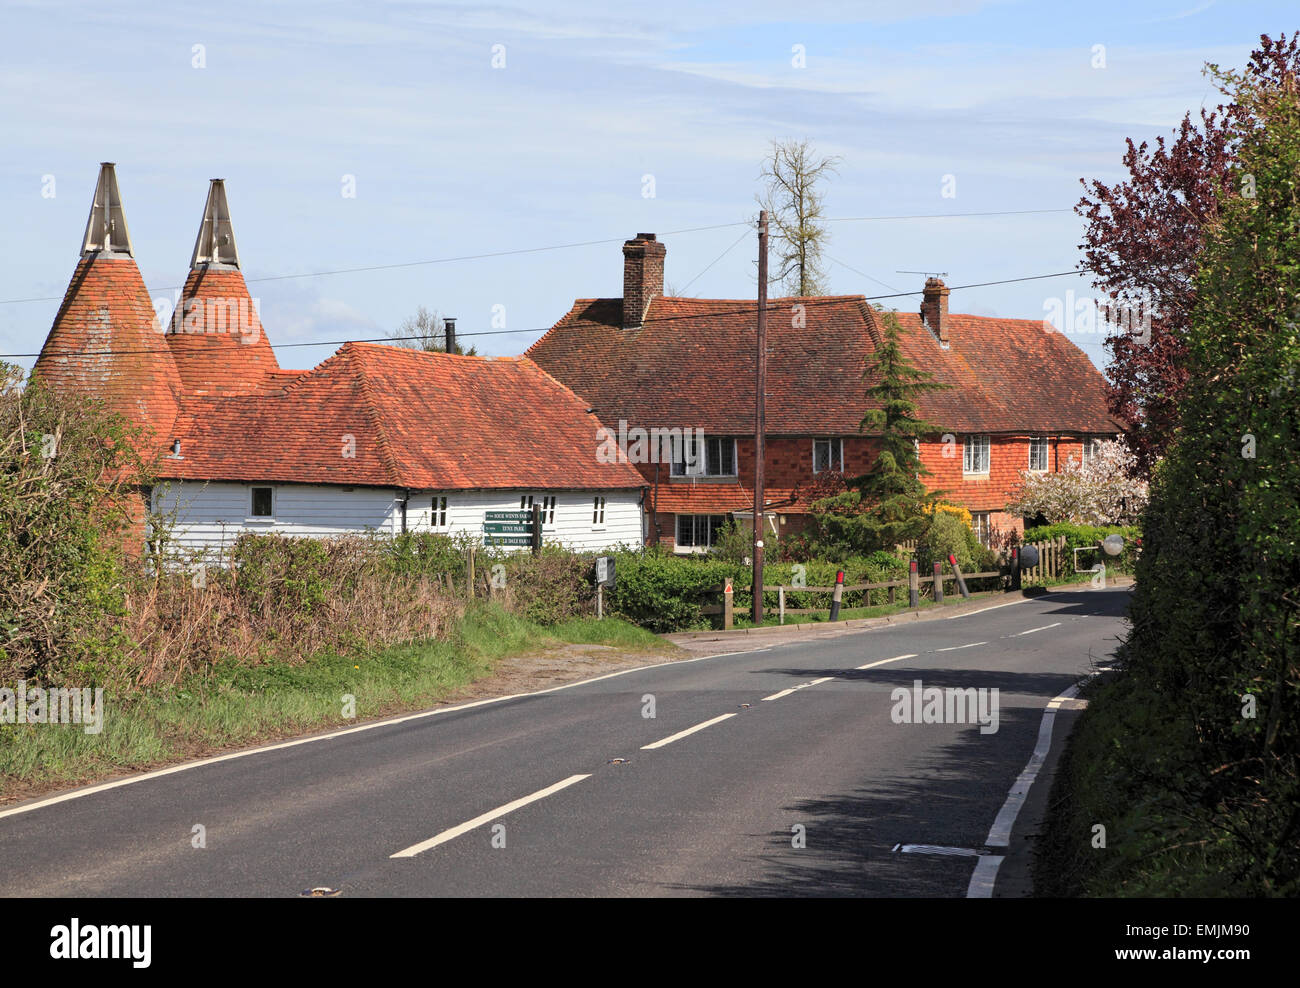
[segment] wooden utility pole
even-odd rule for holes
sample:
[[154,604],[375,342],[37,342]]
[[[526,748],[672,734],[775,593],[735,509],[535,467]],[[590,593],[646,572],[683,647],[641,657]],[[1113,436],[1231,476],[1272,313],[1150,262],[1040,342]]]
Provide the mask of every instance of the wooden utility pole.
[[766,326],[768,239],[768,214],[764,209],[759,215],[758,301],[756,335],[756,397],[754,510],[753,515],[753,608],[752,619],[755,627],[763,623],[763,534],[765,497],[764,492],[766,352]]

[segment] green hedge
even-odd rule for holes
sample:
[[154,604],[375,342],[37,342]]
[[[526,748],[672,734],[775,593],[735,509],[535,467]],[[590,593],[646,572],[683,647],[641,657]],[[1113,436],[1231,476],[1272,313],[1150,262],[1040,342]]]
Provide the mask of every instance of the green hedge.
[[1099,551],[1089,554],[1079,553],[1079,565],[1085,569],[1104,558],[1108,573],[1114,571],[1132,573],[1135,567],[1142,530],[1136,526],[1090,526],[1065,523],[1027,528],[1023,539],[1025,543],[1048,541],[1064,536],[1066,541],[1067,561],[1074,556],[1073,550],[1077,548],[1096,548],[1105,537],[1118,533],[1124,540],[1124,549],[1118,557],[1108,557]]

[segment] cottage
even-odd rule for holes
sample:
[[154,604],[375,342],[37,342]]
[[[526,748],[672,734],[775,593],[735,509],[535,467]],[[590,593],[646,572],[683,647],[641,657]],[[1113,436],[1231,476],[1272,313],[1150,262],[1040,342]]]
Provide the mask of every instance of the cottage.
[[[753,510],[755,338],[755,301],[664,297],[665,246],[652,234],[640,234],[623,245],[624,287],[622,298],[581,298],[526,354],[596,408],[599,416],[622,429],[702,431],[706,437],[669,463],[636,459],[647,487],[648,537],[686,553],[704,550],[728,518],[750,519]],[[1122,425],[1107,412],[1104,380],[1081,350],[1038,320],[989,318],[949,313],[949,290],[940,279],[926,281],[919,311],[897,313],[908,360],[952,388],[922,397],[919,412],[944,430],[919,444],[929,483],[969,509],[983,540],[994,529],[1023,531],[1023,520],[1005,509],[1022,470],[1057,471],[1072,458],[1088,458],[1096,440],[1115,437]],[[861,295],[769,300],[765,462],[766,523],[775,534],[793,534],[807,524],[809,507],[832,475],[861,475],[873,462],[877,444],[858,430],[867,402],[862,377],[866,359],[883,340],[880,316]]]
[[212,181],[183,294],[165,330],[160,326],[134,258],[113,164],[102,166],[77,268],[34,371],[56,389],[95,396],[148,430],[163,456],[160,482],[149,494],[154,510],[176,513],[179,542],[216,557],[242,531],[321,537],[374,530],[383,533],[424,531],[484,537],[485,512],[541,509],[544,539],[582,551],[643,544],[643,478],[630,464],[598,458],[600,419],[572,391],[528,359],[467,357],[352,342],[310,371],[280,369],[241,270],[223,182]]

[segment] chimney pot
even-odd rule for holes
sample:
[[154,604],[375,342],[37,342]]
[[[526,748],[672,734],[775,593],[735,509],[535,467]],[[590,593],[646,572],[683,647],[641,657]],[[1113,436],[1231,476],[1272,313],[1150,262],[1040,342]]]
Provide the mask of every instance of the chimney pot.
[[624,265],[624,279],[622,325],[624,329],[640,329],[653,299],[663,296],[665,246],[657,241],[655,233],[638,233],[634,239],[628,241],[623,245]]

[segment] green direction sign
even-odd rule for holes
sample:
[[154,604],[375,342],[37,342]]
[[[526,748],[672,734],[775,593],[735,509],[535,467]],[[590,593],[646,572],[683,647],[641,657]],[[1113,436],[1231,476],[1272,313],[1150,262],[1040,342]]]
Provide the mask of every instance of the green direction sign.
[[490,533],[485,533],[484,538],[485,545],[498,546],[532,546],[532,540],[530,536],[507,535],[502,535]]
[[523,510],[519,511],[485,511],[485,523],[530,523],[533,516],[532,510]]
[[485,522],[484,529],[485,533],[506,534],[516,534],[527,535],[531,533],[531,525],[499,522]]

